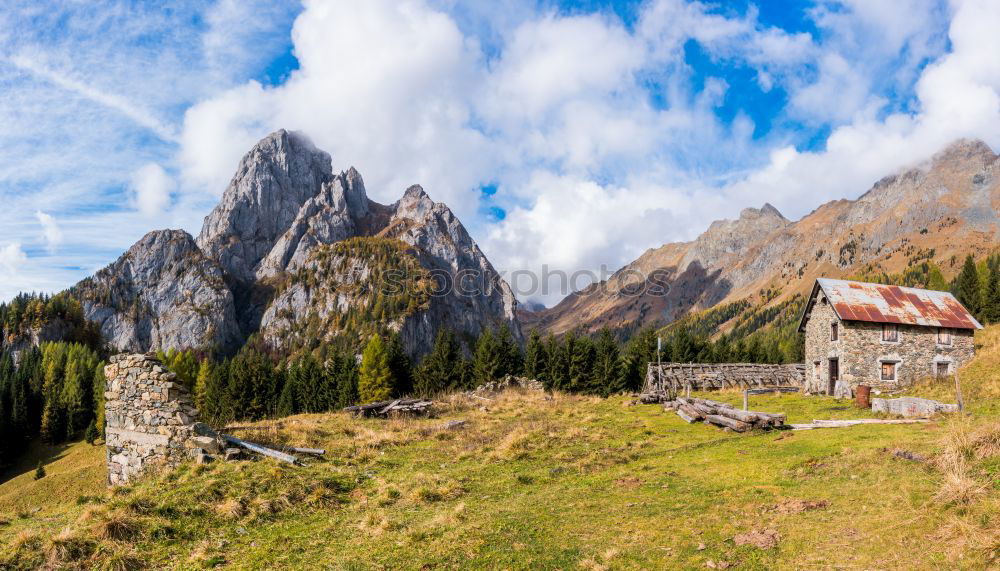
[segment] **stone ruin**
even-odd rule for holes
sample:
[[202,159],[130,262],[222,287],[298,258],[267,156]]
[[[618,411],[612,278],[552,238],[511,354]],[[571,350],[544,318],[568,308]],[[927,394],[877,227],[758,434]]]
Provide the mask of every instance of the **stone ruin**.
[[112,357],[104,370],[107,381],[105,396],[105,436],[109,486],[128,483],[147,470],[154,467],[174,467],[186,460],[194,458],[204,461],[206,453],[219,453],[220,446],[206,426],[197,422],[198,412],[195,408],[190,394],[171,372],[152,354],[125,354]]

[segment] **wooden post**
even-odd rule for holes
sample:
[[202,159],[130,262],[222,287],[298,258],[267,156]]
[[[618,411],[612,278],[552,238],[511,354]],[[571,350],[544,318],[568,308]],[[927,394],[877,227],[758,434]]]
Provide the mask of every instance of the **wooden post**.
[[964,403],[961,390],[959,374],[959,369],[956,363],[955,372],[955,379],[956,399],[959,411],[964,413]]
[[743,409],[744,411],[748,411],[748,405],[749,389],[745,389],[743,392]]

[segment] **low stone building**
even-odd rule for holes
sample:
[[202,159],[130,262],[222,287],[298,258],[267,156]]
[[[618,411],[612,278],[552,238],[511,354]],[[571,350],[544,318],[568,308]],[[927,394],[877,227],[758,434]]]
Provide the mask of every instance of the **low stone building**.
[[883,389],[893,389],[924,378],[950,375],[974,356],[973,332],[983,327],[950,293],[912,288],[821,278],[816,281],[800,321],[799,331],[805,334],[806,392],[848,396],[858,384]]

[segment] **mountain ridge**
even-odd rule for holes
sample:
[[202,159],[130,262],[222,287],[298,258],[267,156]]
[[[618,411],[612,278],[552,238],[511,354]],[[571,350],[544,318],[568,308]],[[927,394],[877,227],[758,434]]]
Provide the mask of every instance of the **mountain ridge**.
[[[381,330],[401,331],[405,349],[415,356],[429,351],[439,329],[448,328],[470,339],[506,324],[519,342],[522,338],[515,315],[516,301],[510,288],[446,204],[434,202],[419,184],[409,187],[397,202],[385,206],[369,199],[360,173],[353,168],[334,174],[330,154],[316,148],[304,134],[279,130],[263,138],[244,156],[218,205],[207,215],[197,239],[182,230],[151,231],[113,263],[70,289],[82,303],[86,318],[98,322],[105,338],[113,347],[124,350],[214,348],[228,354],[257,333],[279,351],[288,351],[287,336],[278,334],[275,324],[280,321],[291,330],[334,312],[350,310],[343,303],[318,307],[319,295],[344,289],[341,281],[309,284],[291,283],[291,277],[310,264],[320,249],[351,239],[372,240],[374,245],[358,252],[378,251],[376,238],[391,238],[412,249],[412,257],[427,273],[442,282],[442,292],[414,310],[383,321],[379,315],[370,316]],[[453,286],[459,275],[474,273],[488,286],[472,292],[460,292]],[[376,311],[375,297],[391,304],[380,292],[367,291],[351,303],[368,304],[363,312]],[[279,320],[272,306],[280,294],[282,315],[297,315],[295,321]],[[332,280],[353,280],[350,274],[334,272],[323,275]],[[351,258],[359,267],[368,264],[368,271],[381,271],[366,260]],[[344,331],[324,331],[326,341]],[[355,350],[363,339],[346,340]]]
[[[743,210],[736,220],[717,220],[692,241],[668,243],[648,250],[604,281],[572,294],[552,308],[537,312],[521,311],[522,327],[559,335],[575,329],[592,332],[603,327],[627,331],[654,324],[665,325],[693,312],[742,299],[757,299],[761,304],[779,303],[806,289],[813,278],[823,275],[840,277],[861,272],[897,272],[907,269],[906,260],[927,259],[927,253],[947,271],[954,271],[955,256],[988,251],[1000,236],[1000,222],[995,205],[1000,204],[1000,185],[994,175],[1000,167],[1000,158],[983,141],[958,139],[917,166],[883,177],[855,200],[841,199],[826,202],[798,220],[789,221],[771,205]],[[635,288],[652,285],[669,289],[664,297],[625,295]],[[761,294],[780,290],[777,296]]]

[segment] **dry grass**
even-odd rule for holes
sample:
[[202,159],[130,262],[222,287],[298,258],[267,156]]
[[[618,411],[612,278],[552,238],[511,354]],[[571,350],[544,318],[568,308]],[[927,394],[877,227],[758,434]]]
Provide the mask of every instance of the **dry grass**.
[[[190,569],[223,564],[232,568],[573,568],[606,569],[734,567],[742,569],[801,568],[980,568],[997,549],[999,507],[990,488],[999,442],[997,421],[956,419],[946,424],[858,427],[840,430],[739,435],[687,424],[656,406],[627,406],[628,400],[510,391],[482,400],[460,395],[447,395],[434,418],[356,419],[343,414],[301,415],[259,432],[256,439],[328,450],[325,459],[309,459],[303,468],[268,461],[190,465],[72,507],[62,554],[63,567],[130,569],[143,564],[150,568]],[[8,547],[0,547],[0,569],[18,552],[11,538],[28,528],[19,553],[28,564],[12,569],[37,568],[51,555],[48,538],[60,530],[42,514],[0,528]],[[754,396],[753,409],[788,412],[790,421],[859,417],[865,414],[826,397]],[[775,550],[735,544],[734,536],[753,530],[774,530],[781,541]],[[931,462],[900,461],[889,452],[898,448],[915,451]],[[451,419],[468,421],[460,429],[444,431],[439,427]],[[738,403],[740,393],[719,393],[716,398]]]

